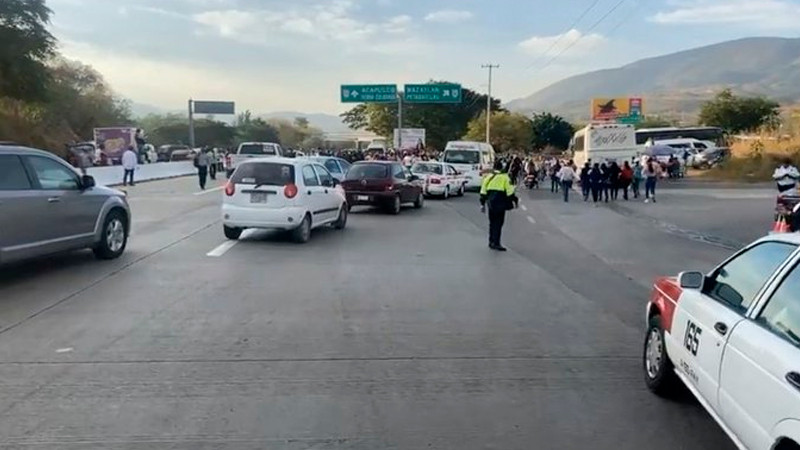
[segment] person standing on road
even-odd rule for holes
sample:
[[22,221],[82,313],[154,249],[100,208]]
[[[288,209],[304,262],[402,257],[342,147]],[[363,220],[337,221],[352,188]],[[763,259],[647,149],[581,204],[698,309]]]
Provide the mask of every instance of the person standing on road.
[[493,173],[483,178],[480,194],[481,211],[485,212],[488,205],[489,227],[489,248],[498,251],[507,251],[501,244],[501,234],[504,223],[506,211],[518,206],[519,201],[515,194],[515,190],[508,175],[504,171],[502,162],[499,160],[495,163]]
[[217,167],[216,164],[216,158],[215,154],[213,150],[209,148],[206,153],[209,159],[209,164],[208,168],[209,172],[209,175],[212,180],[216,180]]
[[610,179],[610,173],[609,168],[604,162],[600,166],[600,170],[602,177],[601,188],[602,186],[602,196],[601,201],[604,197],[604,200],[607,204],[609,201]]
[[205,190],[207,179],[209,163],[210,163],[208,154],[204,151],[201,150],[195,158],[195,166],[198,170],[199,183],[201,190]]
[[612,201],[617,201],[620,188],[620,180],[621,170],[619,166],[616,161],[611,161],[608,167],[609,177],[609,186],[611,198]]
[[138,163],[138,159],[137,152],[135,151],[133,146],[129,146],[127,150],[123,153],[121,161],[124,171],[123,182],[123,186],[127,185],[129,179],[130,186],[134,186],[134,173],[137,167]]
[[639,160],[636,160],[633,168],[632,189],[633,195],[635,199],[638,199],[640,195],[640,189],[641,183],[644,179],[643,172],[643,168]]
[[591,190],[593,201],[596,204],[601,198],[601,193],[603,180],[603,176],[602,171],[599,164],[595,163],[593,167],[589,173],[589,183]]
[[645,178],[645,188],[646,194],[645,203],[649,203],[652,197],[652,202],[656,203],[655,191],[658,177],[661,175],[661,166],[651,158],[649,158],[643,170],[643,175]]
[[570,162],[562,167],[559,172],[558,176],[561,183],[561,187],[563,191],[564,197],[564,202],[569,202],[569,193],[575,180],[577,176],[573,167],[574,162],[570,161]]
[[780,167],[776,168],[773,174],[773,178],[776,182],[779,193],[781,193],[798,188],[797,187],[798,181],[800,178],[800,173],[796,167],[792,165],[792,161],[789,158],[785,159]]
[[561,168],[560,162],[556,161],[553,164],[550,169],[549,174],[551,181],[551,193],[558,193],[560,182],[559,184],[558,173],[560,172]]
[[582,193],[584,201],[588,201],[591,191],[590,173],[592,169],[590,163],[586,162],[584,166],[580,172],[580,181]]
[[623,191],[623,197],[625,201],[629,200],[628,190],[633,178],[633,170],[626,159],[623,164],[620,174],[620,187]]

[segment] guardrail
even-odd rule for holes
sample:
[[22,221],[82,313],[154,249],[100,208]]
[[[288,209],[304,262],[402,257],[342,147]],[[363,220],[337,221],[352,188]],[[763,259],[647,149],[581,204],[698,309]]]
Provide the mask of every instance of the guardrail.
[[[134,175],[134,182],[150,181],[185,176],[194,174],[198,171],[194,166],[192,161],[182,161],[178,162],[168,162],[148,164],[140,164],[137,168]],[[87,173],[95,178],[96,184],[110,186],[121,185],[124,172],[122,166],[109,166],[93,167],[88,169]]]

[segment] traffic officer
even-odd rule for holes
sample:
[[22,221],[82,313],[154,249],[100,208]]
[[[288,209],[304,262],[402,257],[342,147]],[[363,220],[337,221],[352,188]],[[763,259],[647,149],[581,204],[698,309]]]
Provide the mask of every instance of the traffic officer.
[[485,176],[482,182],[480,194],[481,211],[485,212],[488,203],[489,229],[489,248],[498,251],[507,251],[500,243],[502,228],[504,223],[506,211],[512,209],[518,205],[518,199],[515,195],[515,191],[510,179],[505,170],[502,162],[498,160],[494,165],[494,169],[492,173]]

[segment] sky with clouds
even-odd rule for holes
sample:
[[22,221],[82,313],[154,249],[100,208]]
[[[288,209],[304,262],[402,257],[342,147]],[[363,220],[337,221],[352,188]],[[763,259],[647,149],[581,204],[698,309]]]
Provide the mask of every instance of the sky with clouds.
[[54,13],[52,27],[66,56],[90,64],[103,73],[116,92],[137,102],[172,110],[183,108],[188,98],[237,101],[237,110],[249,109],[259,113],[283,110],[338,113],[348,108],[339,103],[339,85],[353,83],[415,83],[433,79],[453,81],[481,92],[487,91],[487,72],[480,65],[491,62],[502,66],[495,72],[493,90],[504,102],[524,96],[564,77],[591,70],[614,67],[642,58],[746,36],[800,37],[800,0],[304,0],[46,0]]

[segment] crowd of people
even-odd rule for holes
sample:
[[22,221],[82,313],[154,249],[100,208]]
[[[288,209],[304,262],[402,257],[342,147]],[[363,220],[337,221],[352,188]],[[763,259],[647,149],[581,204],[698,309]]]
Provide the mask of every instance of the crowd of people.
[[602,202],[617,201],[621,192],[623,200],[638,199],[643,196],[646,203],[656,202],[656,187],[659,179],[667,176],[661,164],[653,158],[637,157],[623,161],[621,165],[617,161],[597,162],[587,161],[581,169],[571,160],[564,160],[553,157],[544,159],[524,158],[516,155],[501,159],[501,165],[508,175],[512,185],[516,185],[523,179],[533,181],[525,184],[529,187],[542,185],[549,182],[550,192],[563,194],[564,201],[569,202],[570,192],[579,186],[584,201]]

